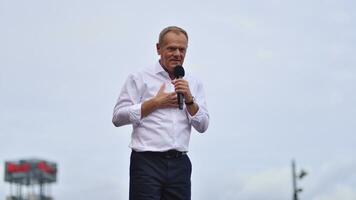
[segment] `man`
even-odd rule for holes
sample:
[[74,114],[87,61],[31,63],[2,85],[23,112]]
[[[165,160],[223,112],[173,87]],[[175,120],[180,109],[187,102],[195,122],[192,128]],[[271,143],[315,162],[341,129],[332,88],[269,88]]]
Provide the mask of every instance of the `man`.
[[[130,189],[129,194],[130,200],[189,200],[191,196],[191,163],[187,154],[192,125],[199,132],[203,133],[207,130],[209,122],[209,115],[206,106],[203,89],[201,82],[188,74],[184,78],[174,79],[174,68],[178,65],[183,65],[188,45],[188,36],[185,30],[175,26],[171,26],[162,30],[159,36],[159,40],[156,46],[160,59],[156,64],[144,70],[130,75],[123,86],[113,113],[112,123],[117,127],[132,123],[133,129],[130,146],[132,150],[130,164]],[[177,93],[183,94],[185,104],[182,110],[178,108]]]

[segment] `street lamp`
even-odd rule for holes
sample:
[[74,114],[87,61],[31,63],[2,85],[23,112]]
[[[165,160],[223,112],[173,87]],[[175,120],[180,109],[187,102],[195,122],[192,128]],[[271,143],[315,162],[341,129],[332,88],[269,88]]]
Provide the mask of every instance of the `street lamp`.
[[300,179],[304,178],[307,174],[307,172],[306,171],[302,169],[299,173],[300,174],[297,174],[296,169],[296,165],[294,160],[292,160],[292,173],[293,189],[293,200],[299,200],[298,197],[298,193],[302,192],[303,190],[302,188],[298,188],[297,184],[297,180]]

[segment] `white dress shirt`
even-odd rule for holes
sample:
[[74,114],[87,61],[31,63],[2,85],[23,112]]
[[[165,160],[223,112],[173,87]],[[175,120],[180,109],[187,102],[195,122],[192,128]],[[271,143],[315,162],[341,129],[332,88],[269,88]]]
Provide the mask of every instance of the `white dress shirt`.
[[165,151],[173,149],[180,151],[188,151],[191,129],[192,125],[198,132],[202,133],[207,130],[209,122],[209,116],[204,95],[202,83],[188,74],[183,78],[188,81],[191,92],[195,99],[195,103],[200,107],[194,116],[191,116],[184,105],[183,110],[176,108],[167,108],[157,109],[145,117],[141,119],[141,106],[143,102],[155,96],[164,82],[165,84],[165,92],[174,92],[174,87],[168,74],[158,62],[154,65],[139,72],[129,75],[122,89],[114,109],[112,122],[117,127],[129,124],[132,124],[133,128],[130,146],[134,151]]

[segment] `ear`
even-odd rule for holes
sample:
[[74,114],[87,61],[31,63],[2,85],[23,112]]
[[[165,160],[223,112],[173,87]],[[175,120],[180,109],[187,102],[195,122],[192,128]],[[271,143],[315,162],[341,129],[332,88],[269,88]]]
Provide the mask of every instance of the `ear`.
[[160,55],[160,51],[161,47],[160,49],[160,44],[158,43],[156,43],[156,46],[157,54]]

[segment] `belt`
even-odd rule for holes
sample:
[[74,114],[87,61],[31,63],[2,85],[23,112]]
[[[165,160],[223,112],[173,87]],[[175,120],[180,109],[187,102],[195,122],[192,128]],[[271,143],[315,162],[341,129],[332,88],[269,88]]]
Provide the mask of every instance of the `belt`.
[[144,154],[154,155],[166,158],[168,159],[173,158],[179,158],[187,154],[187,152],[183,152],[175,150],[170,150],[162,152],[145,151],[143,152],[137,152],[133,150],[133,152],[137,153]]

